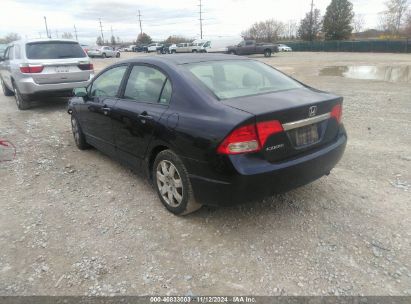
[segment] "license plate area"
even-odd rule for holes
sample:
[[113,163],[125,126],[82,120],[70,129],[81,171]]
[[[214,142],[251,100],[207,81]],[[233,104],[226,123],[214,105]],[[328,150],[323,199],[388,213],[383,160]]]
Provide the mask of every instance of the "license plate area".
[[68,66],[56,66],[55,68],[55,72],[58,73],[68,73],[70,71],[70,67]]
[[303,147],[317,143],[319,140],[319,135],[318,124],[312,124],[310,125],[309,125],[294,129],[289,131],[290,134],[296,148],[297,147],[298,148]]

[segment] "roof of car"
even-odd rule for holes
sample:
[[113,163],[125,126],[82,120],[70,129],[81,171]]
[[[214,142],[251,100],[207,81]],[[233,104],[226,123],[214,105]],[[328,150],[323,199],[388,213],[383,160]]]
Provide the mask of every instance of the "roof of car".
[[127,60],[124,61],[129,62],[161,62],[165,63],[178,65],[182,64],[204,62],[210,61],[233,60],[239,60],[237,59],[250,60],[246,57],[242,57],[234,55],[222,54],[210,54],[204,53],[198,54],[177,54],[169,55],[147,56],[143,56]]

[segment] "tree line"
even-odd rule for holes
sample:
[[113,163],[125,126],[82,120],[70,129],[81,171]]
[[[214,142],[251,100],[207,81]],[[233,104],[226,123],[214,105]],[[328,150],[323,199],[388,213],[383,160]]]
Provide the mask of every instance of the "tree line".
[[[280,40],[288,40],[299,39],[308,41],[319,40],[346,40],[352,38],[352,33],[360,33],[364,28],[365,23],[364,16],[360,14],[355,14],[353,10],[353,4],[348,0],[332,0],[327,9],[323,17],[319,9],[313,9],[306,13],[304,18],[298,24],[294,21],[290,21],[286,23],[272,19],[255,23],[250,27],[241,33],[245,39],[254,39],[258,41],[274,42]],[[411,37],[411,11],[409,7],[409,0],[387,0],[385,3],[386,9],[379,14],[379,30],[388,36],[397,38],[402,36],[407,37]]]

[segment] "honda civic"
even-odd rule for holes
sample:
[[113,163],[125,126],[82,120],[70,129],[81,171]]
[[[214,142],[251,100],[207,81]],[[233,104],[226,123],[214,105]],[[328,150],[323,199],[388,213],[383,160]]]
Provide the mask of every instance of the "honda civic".
[[230,55],[218,54],[187,55],[140,57],[119,62],[101,71],[86,88],[76,88],[68,106],[75,143],[81,150],[92,146],[117,159],[135,171],[142,172],[152,181],[160,200],[170,212],[181,215],[189,213],[204,205],[228,205],[261,198],[293,189],[313,181],[329,173],[341,158],[345,149],[347,137],[342,121],[342,97],[312,88],[259,61]]

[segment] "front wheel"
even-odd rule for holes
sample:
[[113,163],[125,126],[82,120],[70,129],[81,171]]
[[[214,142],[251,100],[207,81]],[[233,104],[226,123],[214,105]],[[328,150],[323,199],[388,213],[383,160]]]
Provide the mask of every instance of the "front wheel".
[[117,53],[116,56],[116,58],[120,58],[120,53]]
[[102,58],[106,58],[107,57],[105,53],[103,53],[102,56]]
[[265,50],[264,52],[264,56],[267,57],[271,57],[271,50],[267,49],[269,50]]
[[86,141],[84,133],[83,133],[80,125],[77,118],[72,114],[71,117],[71,123],[73,136],[77,147],[81,150],[84,150],[88,148],[89,146],[87,142]]
[[162,203],[169,211],[177,215],[185,215],[198,210],[202,205],[195,201],[191,185],[186,168],[178,156],[170,150],[164,150],[158,154],[154,162],[152,174],[155,188]]

